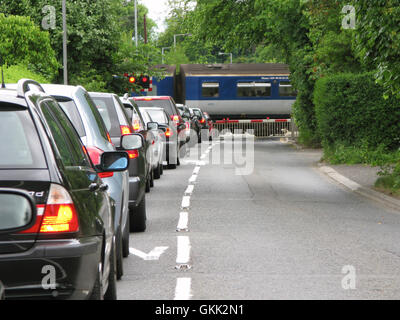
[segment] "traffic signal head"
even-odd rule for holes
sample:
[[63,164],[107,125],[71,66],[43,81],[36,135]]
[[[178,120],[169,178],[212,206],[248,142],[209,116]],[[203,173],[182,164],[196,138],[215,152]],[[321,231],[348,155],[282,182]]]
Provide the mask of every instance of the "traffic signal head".
[[139,78],[139,83],[137,83],[145,89],[148,89],[150,86],[150,79],[147,75],[143,75]]
[[135,84],[136,82],[136,77],[134,76],[129,76],[129,78],[128,79],[131,84]]

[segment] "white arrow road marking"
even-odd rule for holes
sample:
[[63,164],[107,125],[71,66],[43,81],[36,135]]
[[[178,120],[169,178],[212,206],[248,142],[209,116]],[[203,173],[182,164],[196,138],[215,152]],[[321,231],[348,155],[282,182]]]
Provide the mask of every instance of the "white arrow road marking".
[[130,253],[139,257],[143,259],[148,261],[151,260],[159,260],[160,256],[170,247],[155,247],[154,249],[147,254],[139,250],[134,248],[130,248],[129,251]]
[[191,288],[191,278],[178,278],[177,281],[176,285],[175,294],[174,300],[188,300],[192,297]]

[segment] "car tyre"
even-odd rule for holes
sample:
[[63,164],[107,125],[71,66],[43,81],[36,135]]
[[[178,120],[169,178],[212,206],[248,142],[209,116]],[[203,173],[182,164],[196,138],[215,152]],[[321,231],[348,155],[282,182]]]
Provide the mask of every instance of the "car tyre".
[[102,271],[103,267],[101,261],[98,266],[97,274],[95,282],[90,296],[90,300],[104,300],[103,290],[102,279]]
[[116,247],[116,262],[117,260],[116,266],[116,270],[117,278],[119,281],[122,277],[124,272],[123,269],[123,243],[122,239],[121,232],[120,230],[119,233],[116,239],[118,244]]
[[116,266],[116,262],[115,241],[113,241],[110,257],[110,270],[108,280],[108,287],[106,292],[104,296],[104,300],[117,300],[117,284],[116,286],[117,281]]
[[152,169],[150,173],[150,178],[151,176],[150,181],[150,187],[153,188],[154,186],[154,170]]
[[129,251],[129,237],[130,233],[129,230],[130,226],[130,222],[129,224],[130,216],[128,212],[127,216],[127,220],[125,229],[124,233],[123,242],[123,258],[124,258],[128,257],[130,252]]
[[154,171],[154,179],[160,179],[161,175],[161,167],[162,167],[159,163],[157,167]]
[[146,203],[145,196],[144,196],[141,202],[134,210],[130,218],[130,228],[131,232],[144,232],[146,229],[146,219],[147,221],[146,212]]

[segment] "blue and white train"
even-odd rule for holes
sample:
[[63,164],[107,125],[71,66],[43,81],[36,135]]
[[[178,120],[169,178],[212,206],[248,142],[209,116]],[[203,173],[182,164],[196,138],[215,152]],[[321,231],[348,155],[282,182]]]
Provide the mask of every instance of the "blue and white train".
[[178,102],[183,103],[191,107],[198,107],[209,113],[212,118],[216,120],[225,118],[234,119],[251,119],[286,118],[290,116],[293,104],[296,99],[296,94],[289,81],[289,69],[287,65],[281,64],[217,64],[211,65],[187,64],[181,65],[179,75],[169,66],[166,78],[160,81],[153,80],[153,95],[170,95]]

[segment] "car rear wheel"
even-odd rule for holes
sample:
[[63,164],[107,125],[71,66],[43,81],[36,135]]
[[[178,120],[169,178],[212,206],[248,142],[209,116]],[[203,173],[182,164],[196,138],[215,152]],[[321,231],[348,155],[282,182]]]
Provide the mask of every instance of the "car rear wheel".
[[104,300],[102,280],[102,272],[103,267],[101,261],[98,266],[97,275],[90,297],[90,300]]
[[144,196],[141,202],[134,210],[131,215],[130,220],[130,228],[131,232],[144,232],[146,229],[146,219],[147,221],[146,212],[146,205],[145,196]]
[[150,173],[150,186],[151,188],[154,187],[154,170],[152,169]]
[[123,257],[125,258],[129,256],[129,224],[130,216],[128,212],[127,216],[127,220],[125,229],[124,233],[123,242]]
[[154,173],[154,179],[160,179],[161,175],[161,172],[162,168],[161,170],[162,165],[158,164],[157,168],[153,171]]
[[116,284],[117,280],[116,267],[116,257],[115,242],[113,241],[112,247],[110,255],[110,270],[108,278],[108,287],[106,292],[104,296],[104,300],[117,300],[117,291]]
[[146,180],[146,184],[145,191],[147,193],[149,193],[151,188],[150,183],[150,175],[149,175]]
[[122,278],[123,274],[123,243],[121,233],[121,231],[119,231],[116,239],[117,243],[116,248],[116,261],[117,261],[116,265],[116,269],[117,279],[119,280]]

